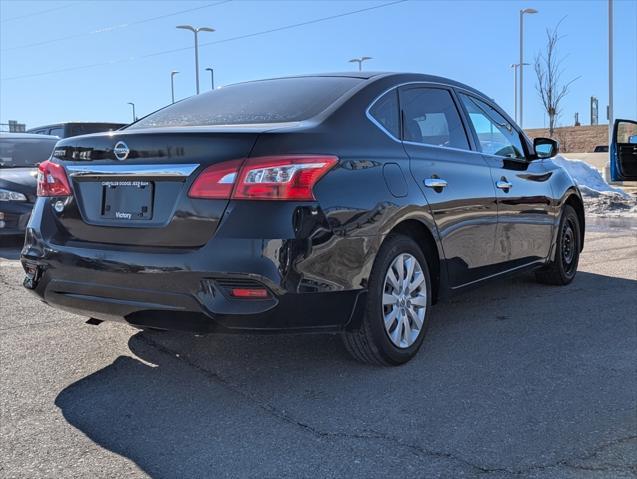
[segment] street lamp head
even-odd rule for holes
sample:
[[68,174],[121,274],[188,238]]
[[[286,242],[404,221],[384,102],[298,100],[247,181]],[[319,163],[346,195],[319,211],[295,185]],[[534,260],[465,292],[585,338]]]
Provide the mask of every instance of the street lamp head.
[[132,102],[127,102],[127,104],[134,106],[134,103]]
[[368,56],[363,56],[362,58],[361,56],[361,61],[363,61],[368,60],[373,58]]
[[206,71],[208,71],[212,72],[213,70],[214,69],[207,67],[209,68],[205,68]]
[[208,32],[212,32],[216,31],[212,28],[208,27],[198,27],[196,28],[191,25],[179,25],[175,27],[179,29],[184,29],[192,31],[196,33],[201,31]]
[[522,9],[521,12],[523,14],[534,14],[538,13],[538,10],[531,8],[524,8],[526,9]]
[[171,75],[174,75],[179,73],[179,71],[173,70],[172,72],[171,70]]
[[347,62],[354,63],[358,62],[361,60],[357,58],[356,59],[352,59]]
[[215,30],[209,27],[198,27],[196,28],[191,25],[179,25],[175,28],[189,30],[194,33],[194,42],[195,64],[195,76],[196,94],[200,94],[199,79],[199,54],[198,33],[203,31],[204,32],[214,32]]

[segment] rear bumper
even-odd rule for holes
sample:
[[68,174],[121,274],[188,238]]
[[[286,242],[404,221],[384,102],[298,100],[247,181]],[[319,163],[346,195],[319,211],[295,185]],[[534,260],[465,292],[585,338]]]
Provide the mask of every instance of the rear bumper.
[[[365,289],[328,288],[326,284],[319,290],[309,292],[303,282],[293,282],[280,275],[284,265],[274,263],[262,251],[275,246],[270,241],[246,239],[214,239],[202,249],[172,252],[168,251],[128,251],[57,245],[39,238],[36,231],[29,229],[21,257],[23,265],[30,274],[24,285],[49,305],[84,316],[105,320],[125,322],[134,326],[207,333],[216,332],[324,332],[336,331],[359,324]],[[268,299],[238,299],[230,297],[225,285],[227,281],[249,281],[263,285],[271,293]]]
[[220,313],[211,310],[209,303],[215,301],[214,293],[200,301],[203,290],[194,295],[186,293],[170,293],[163,291],[108,287],[102,285],[52,280],[45,286],[43,299],[46,303],[69,312],[98,319],[125,322],[136,327],[145,328],[149,327],[162,329],[202,333],[277,332],[331,332],[341,330],[351,323],[357,300],[364,292],[345,292],[288,294],[277,297],[272,307],[262,300],[225,300],[252,304],[258,311],[238,313]]

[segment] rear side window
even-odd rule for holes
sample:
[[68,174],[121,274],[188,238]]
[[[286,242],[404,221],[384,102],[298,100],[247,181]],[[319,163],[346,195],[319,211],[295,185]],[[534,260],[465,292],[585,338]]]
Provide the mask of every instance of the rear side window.
[[401,102],[403,114],[404,140],[424,144],[470,150],[467,137],[458,112],[449,91],[435,88],[412,88],[401,92]]
[[325,110],[338,99],[361,82],[361,79],[345,77],[300,77],[258,81],[232,85],[186,99],[162,109],[131,125],[128,129],[179,126],[236,125],[302,121],[313,117]]
[[397,89],[391,90],[393,91],[388,92],[376,101],[370,109],[369,112],[373,119],[377,122],[389,133],[396,138],[400,137],[399,109],[398,102]]

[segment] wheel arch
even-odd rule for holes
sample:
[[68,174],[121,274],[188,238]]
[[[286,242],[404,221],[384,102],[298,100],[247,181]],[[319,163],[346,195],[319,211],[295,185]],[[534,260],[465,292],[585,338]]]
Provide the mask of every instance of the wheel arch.
[[582,251],[584,246],[585,228],[585,213],[583,201],[579,193],[572,189],[568,191],[566,196],[563,202],[564,205],[569,205],[576,211],[580,225],[580,251]]
[[417,242],[424,254],[431,274],[432,298],[432,303],[437,302],[443,281],[442,274],[442,255],[434,235],[430,229],[421,220],[413,219],[406,219],[393,226],[388,234],[401,234],[409,237],[413,239]]

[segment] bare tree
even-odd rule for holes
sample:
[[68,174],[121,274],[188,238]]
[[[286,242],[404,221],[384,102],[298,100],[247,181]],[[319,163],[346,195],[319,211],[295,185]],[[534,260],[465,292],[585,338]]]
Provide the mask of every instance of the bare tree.
[[550,134],[554,139],[558,141],[560,145],[560,151],[566,153],[571,151],[571,145],[569,136],[563,128],[556,128],[554,133]]
[[563,71],[561,67],[563,58],[558,58],[557,49],[557,44],[562,37],[558,34],[559,27],[565,17],[558,23],[553,30],[546,29],[547,40],[545,51],[540,53],[536,57],[534,67],[537,77],[536,89],[542,101],[545,110],[549,118],[549,136],[553,136],[554,130],[561,113],[561,105],[562,101],[569,91],[569,87],[578,77],[563,84],[561,78]]

